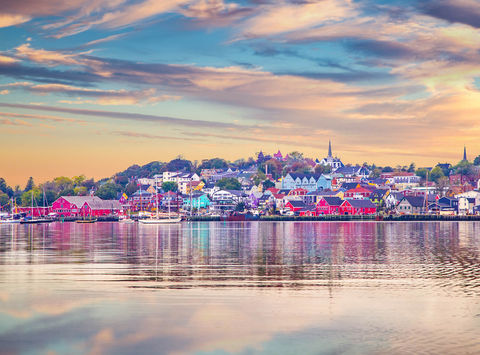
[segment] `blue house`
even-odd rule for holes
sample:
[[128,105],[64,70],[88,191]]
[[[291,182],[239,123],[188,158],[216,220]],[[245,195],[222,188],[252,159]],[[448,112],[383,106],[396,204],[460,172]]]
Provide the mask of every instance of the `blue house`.
[[190,196],[186,196],[183,200],[183,208],[185,209],[189,209],[190,207],[199,209],[208,208],[209,205],[210,207],[211,202],[207,195],[208,194],[193,194],[192,197],[192,202],[190,202]]
[[331,188],[331,177],[320,174],[304,174],[288,173],[282,180],[282,189],[290,190],[298,188],[303,188],[310,192],[318,190],[329,189]]

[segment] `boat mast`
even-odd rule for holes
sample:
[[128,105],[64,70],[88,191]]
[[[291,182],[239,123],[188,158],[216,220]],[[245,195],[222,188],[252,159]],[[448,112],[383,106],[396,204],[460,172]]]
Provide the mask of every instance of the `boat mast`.
[[158,220],[159,216],[159,208],[158,193],[158,189],[157,176],[155,176],[155,187],[156,203],[156,217]]

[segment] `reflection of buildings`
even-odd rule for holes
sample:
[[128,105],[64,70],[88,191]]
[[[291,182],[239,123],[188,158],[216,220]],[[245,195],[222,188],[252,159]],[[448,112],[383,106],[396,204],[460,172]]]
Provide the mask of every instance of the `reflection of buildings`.
[[346,279],[433,278],[470,278],[475,270],[470,266],[479,262],[479,223],[469,222],[285,222],[192,222],[179,225],[147,226],[113,223],[81,225],[73,223],[56,223],[48,225],[22,225],[0,226],[0,263],[10,260],[31,264],[38,262],[87,265],[117,265],[115,269],[99,269],[99,274],[121,272],[129,282],[156,282],[152,287],[190,287],[227,285],[232,286],[295,286],[311,283],[321,285],[326,281],[338,284]]

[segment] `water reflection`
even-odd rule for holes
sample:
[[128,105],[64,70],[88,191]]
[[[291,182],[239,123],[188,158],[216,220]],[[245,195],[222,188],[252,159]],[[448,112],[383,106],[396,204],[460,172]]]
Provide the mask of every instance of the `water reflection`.
[[480,330],[480,223],[471,222],[393,223],[363,222],[359,223],[251,222],[192,222],[179,225],[143,225],[112,223],[81,224],[70,223],[43,225],[0,225],[0,345],[5,353],[133,353],[193,353],[197,352],[284,353],[430,353],[473,353],[480,350],[477,334]]

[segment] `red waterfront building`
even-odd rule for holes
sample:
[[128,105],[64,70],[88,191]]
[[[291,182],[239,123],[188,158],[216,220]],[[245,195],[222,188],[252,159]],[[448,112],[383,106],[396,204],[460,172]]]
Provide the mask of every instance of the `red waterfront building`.
[[318,202],[316,206],[316,209],[317,215],[336,215],[340,214],[340,207],[343,202],[341,198],[333,196],[323,196]]
[[376,213],[376,205],[370,200],[351,199],[349,200],[344,200],[340,207],[340,214],[347,215],[372,215]]
[[54,201],[50,209],[50,212],[55,213],[60,216],[63,217],[91,216],[96,217],[120,213],[121,207],[119,201],[115,200],[103,200],[96,196],[63,196]]

